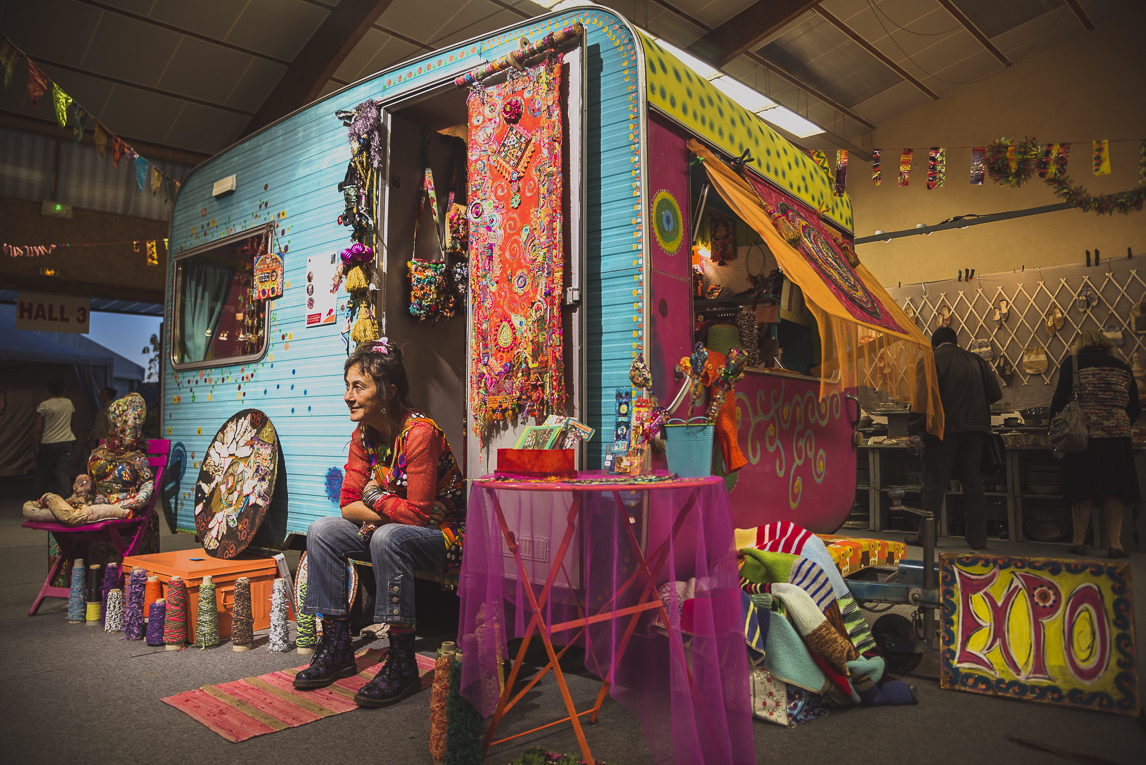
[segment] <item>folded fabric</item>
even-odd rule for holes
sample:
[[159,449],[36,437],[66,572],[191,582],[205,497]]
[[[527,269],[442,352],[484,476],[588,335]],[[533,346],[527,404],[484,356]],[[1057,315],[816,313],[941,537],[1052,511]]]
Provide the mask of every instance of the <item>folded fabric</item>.
[[818,693],[807,691],[789,684],[787,689],[788,693],[788,718],[790,727],[822,717],[829,711],[823,707],[822,698]]
[[745,578],[753,582],[762,583],[778,583],[787,582],[791,568],[799,559],[797,555],[761,551],[751,548],[742,549],[744,556],[740,574]]
[[757,608],[748,593],[741,591],[741,603],[745,626],[745,638],[748,649],[749,659],[753,667],[759,666],[763,661],[765,656],[767,635],[769,630],[771,614],[770,610]]
[[804,557],[799,557],[792,565],[788,575],[788,582],[801,588],[810,596],[822,612],[835,602],[836,596],[833,586],[821,566],[811,559]]
[[799,634],[806,636],[821,625],[826,623],[826,618],[809,595],[801,588],[795,585],[786,583],[774,583],[771,588],[773,596],[782,599],[787,609],[788,618],[793,624]]
[[852,596],[848,595],[837,600],[843,617],[849,639],[862,656],[883,661],[866,620]]
[[770,618],[770,627],[766,638],[764,666],[775,676],[789,685],[817,693],[822,690],[828,681],[822,669],[817,665],[803,641],[789,621],[773,613]]
[[789,726],[787,685],[765,668],[757,668],[752,671],[752,704],[753,714],[756,718],[784,726]]

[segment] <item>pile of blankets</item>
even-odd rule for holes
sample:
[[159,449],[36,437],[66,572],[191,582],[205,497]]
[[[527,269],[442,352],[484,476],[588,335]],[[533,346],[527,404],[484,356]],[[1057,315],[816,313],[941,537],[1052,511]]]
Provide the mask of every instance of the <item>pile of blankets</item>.
[[[912,690],[901,681],[885,677],[885,665],[865,619],[847,587],[831,552],[819,537],[791,523],[783,522],[737,532],[746,641],[750,658],[753,713],[758,718],[790,727],[826,715],[828,708],[863,704],[875,706],[917,703]],[[666,583],[659,593],[667,606],[679,611],[682,631],[687,632],[690,601],[704,586],[694,581]],[[892,563],[899,553],[884,550],[873,563]]]

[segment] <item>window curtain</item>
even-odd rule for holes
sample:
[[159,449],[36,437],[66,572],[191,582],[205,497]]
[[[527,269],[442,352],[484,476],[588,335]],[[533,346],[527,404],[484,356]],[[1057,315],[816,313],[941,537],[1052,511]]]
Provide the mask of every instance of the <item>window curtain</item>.
[[232,269],[222,264],[198,258],[193,258],[181,265],[183,279],[179,323],[181,364],[204,360],[223,308],[227,291],[231,278]]

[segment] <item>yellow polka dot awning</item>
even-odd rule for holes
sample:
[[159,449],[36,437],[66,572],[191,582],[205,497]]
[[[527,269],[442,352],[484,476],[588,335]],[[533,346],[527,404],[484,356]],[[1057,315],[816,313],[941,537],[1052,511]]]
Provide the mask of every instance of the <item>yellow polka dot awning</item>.
[[848,232],[854,231],[851,199],[847,194],[835,196],[832,180],[808,155],[781,136],[758,117],[731,99],[703,77],[689,68],[646,35],[639,34],[645,56],[647,104],[688,129],[709,144],[736,158],[749,149],[752,159],[747,166],[785,192],[805,203]]

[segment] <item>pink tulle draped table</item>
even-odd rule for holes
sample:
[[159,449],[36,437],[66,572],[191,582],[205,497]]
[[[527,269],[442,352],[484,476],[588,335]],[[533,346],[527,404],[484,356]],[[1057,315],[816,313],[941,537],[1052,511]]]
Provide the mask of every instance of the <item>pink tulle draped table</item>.
[[[643,733],[657,762],[698,763],[755,763],[748,672],[737,565],[728,496],[720,478],[679,479],[657,476],[629,479],[583,472],[577,480],[558,482],[495,479],[489,476],[475,481],[469,498],[464,556],[459,584],[462,612],[458,641],[464,656],[461,692],[491,723],[485,746],[490,746],[502,717],[547,671],[553,671],[566,706],[572,724],[587,762],[593,760],[580,719],[594,722],[607,693],[639,717]],[[584,648],[585,667],[603,681],[594,706],[579,713],[574,707],[558,661],[564,644]],[[511,696],[526,650],[534,636],[543,641],[550,662],[522,690]],[[523,638],[509,675],[501,683],[498,669],[508,656],[507,639]],[[676,594],[687,590],[696,596],[682,602]]]

